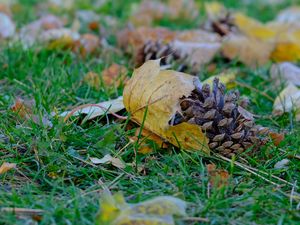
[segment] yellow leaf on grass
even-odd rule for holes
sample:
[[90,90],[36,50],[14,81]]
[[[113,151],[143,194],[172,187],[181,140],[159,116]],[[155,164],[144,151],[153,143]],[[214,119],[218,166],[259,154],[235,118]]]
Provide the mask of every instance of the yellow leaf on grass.
[[0,175],[5,173],[10,170],[14,168],[16,168],[16,164],[14,163],[9,163],[5,162],[1,165],[0,170]]
[[252,18],[249,17],[241,13],[238,13],[234,14],[234,21],[237,27],[247,36],[257,38],[261,40],[269,40],[274,38],[277,34],[276,29],[275,31],[269,27]]
[[235,35],[233,34],[226,37],[223,42],[222,52],[224,56],[232,60],[236,58],[247,65],[253,67],[263,65],[268,62],[272,51],[273,51],[274,45],[271,43],[258,40],[257,39],[240,35]]
[[203,83],[207,83],[208,84],[212,87],[213,83],[213,81],[215,78],[219,78],[219,81],[224,84],[225,84],[227,89],[230,89],[236,86],[235,81],[237,75],[236,71],[228,71],[217,75],[209,77],[209,78],[203,81]]
[[289,84],[279,95],[275,100],[275,101],[273,105],[273,114],[276,116],[282,115],[285,112],[290,112],[293,110],[297,111],[296,112],[296,120],[299,121],[300,121],[300,89],[298,89],[295,85],[291,84]]
[[205,2],[204,4],[205,10],[207,14],[209,19],[214,20],[219,19],[217,18],[221,15],[223,15],[228,12],[227,11],[223,4],[220,3],[215,1],[211,1],[213,2]]
[[100,202],[100,209],[97,218],[96,223],[99,225],[166,225],[174,225],[173,216],[185,216],[186,204],[185,202],[177,198],[170,196],[163,196],[148,200],[140,203],[134,204],[130,204],[126,203],[124,197],[119,193],[112,195],[108,192],[103,192]]
[[139,124],[143,124],[146,129],[161,137],[174,145],[187,150],[201,150],[208,153],[207,140],[200,127],[196,125],[184,122],[174,126],[169,125],[169,122],[176,112],[176,111],[180,111],[179,99],[184,96],[189,96],[195,88],[195,82],[200,80],[196,77],[186,74],[169,70],[160,70],[159,60],[150,60],[134,71],[132,78],[128,82],[124,89],[123,95],[124,99],[124,104],[127,110],[130,114],[133,121]]
[[285,43],[280,43],[276,44],[274,51],[271,54],[271,59],[272,59],[277,62],[286,62],[284,61],[294,62],[300,60],[300,44],[298,43],[289,42]]

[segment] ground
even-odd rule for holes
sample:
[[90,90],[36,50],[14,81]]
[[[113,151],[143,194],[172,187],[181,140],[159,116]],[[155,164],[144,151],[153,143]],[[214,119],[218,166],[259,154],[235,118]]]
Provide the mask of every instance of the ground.
[[[66,123],[58,116],[51,117],[52,129],[43,124],[39,125],[30,120],[25,121],[10,109],[17,97],[36,101],[32,111],[39,116],[72,109],[76,106],[87,103],[96,103],[117,97],[122,94],[123,87],[115,88],[102,86],[99,90],[92,88],[82,81],[85,74],[90,71],[100,72],[112,63],[118,63],[128,67],[130,77],[133,69],[129,56],[103,52],[96,56],[81,57],[68,51],[50,50],[38,46],[25,50],[17,45],[10,46],[2,45],[0,55],[0,116],[0,163],[9,162],[17,164],[17,169],[0,176],[0,206],[39,209],[45,210],[42,216],[41,224],[94,224],[99,205],[99,200],[103,184],[113,192],[121,191],[128,202],[138,202],[158,195],[171,195],[185,200],[190,203],[188,210],[188,216],[208,218],[210,224],[296,224],[300,221],[299,199],[291,195],[294,188],[271,177],[273,174],[295,185],[300,178],[300,160],[291,157],[300,153],[300,127],[291,114],[280,117],[270,117],[272,110],[272,101],[260,93],[266,93],[274,99],[280,90],[270,85],[269,64],[259,69],[250,69],[236,62],[225,63],[216,59],[218,72],[229,67],[237,67],[241,75],[236,79],[249,86],[237,87],[242,94],[249,97],[252,103],[251,111],[263,117],[257,120],[259,124],[266,125],[277,131],[287,133],[284,141],[278,148],[271,143],[264,147],[259,155],[248,160],[250,166],[266,173],[265,180],[257,175],[249,173],[245,168],[240,168],[213,155],[208,156],[198,152],[191,153],[173,148],[166,150],[156,149],[152,154],[134,156],[134,145],[125,148],[118,154],[128,165],[124,171],[109,165],[95,166],[87,161],[89,156],[101,158],[109,152],[112,156],[120,150],[115,143],[129,142],[125,138],[135,131],[125,129],[125,124],[111,119],[109,123],[100,119],[84,122],[75,120]],[[223,4],[263,21],[272,20],[278,11],[291,3],[292,1],[277,5],[265,5],[255,2],[245,5],[239,1],[226,0]],[[120,23],[125,24],[133,1],[108,1],[98,12],[118,17]],[[221,188],[209,189],[209,178],[206,167],[207,163],[213,163],[229,172],[231,179],[228,185]],[[18,12],[13,17],[19,28],[38,17],[38,11],[34,6],[40,1],[34,0],[20,1]],[[203,17],[203,11],[194,24],[182,22],[176,24],[163,21],[159,24],[173,29],[197,28]],[[0,213],[0,224],[26,224],[30,219],[21,220],[9,213]],[[288,168],[274,169],[274,163],[291,156]],[[205,67],[199,76],[202,80],[212,74]],[[111,36],[107,40],[110,45],[116,45],[115,37]],[[178,220],[178,224],[197,224],[201,222],[185,222]],[[88,4],[83,4],[84,9],[94,9]],[[139,169],[135,170],[135,161]],[[271,184],[268,180],[280,185]]]

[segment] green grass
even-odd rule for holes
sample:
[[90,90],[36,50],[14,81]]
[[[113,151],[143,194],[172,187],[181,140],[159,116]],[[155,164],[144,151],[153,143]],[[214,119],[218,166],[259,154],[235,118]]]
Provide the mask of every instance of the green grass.
[[[114,62],[124,65],[132,72],[132,63],[128,57],[112,53],[104,53],[94,56],[83,58],[66,51],[50,51],[38,46],[25,50],[17,46],[2,45],[0,53],[0,165],[4,162],[17,163],[17,169],[0,176],[0,207],[15,207],[41,209],[45,210],[39,224],[93,224],[99,205],[99,199],[104,184],[113,192],[121,191],[128,202],[137,202],[161,195],[171,195],[186,200],[189,204],[188,213],[190,217],[207,217],[211,224],[298,224],[300,220],[299,198],[291,198],[292,187],[288,185],[277,187],[239,167],[213,156],[206,156],[200,153],[191,153],[172,148],[163,151],[154,145],[155,150],[152,154],[134,156],[134,145],[129,145],[119,155],[128,166],[122,171],[109,165],[93,166],[88,163],[88,157],[101,157],[108,153],[115,155],[128,141],[128,135],[133,134],[134,130],[125,130],[124,123],[99,118],[85,123],[78,120],[66,123],[58,116],[51,117],[52,127],[36,124],[30,120],[24,120],[9,109],[17,97],[35,100],[35,105],[31,110],[41,117],[52,112],[61,112],[72,109],[76,106],[87,103],[95,103],[114,98],[122,94],[123,86],[117,89],[102,86],[98,91],[81,81],[88,71],[100,72]],[[251,166],[267,173],[266,178],[282,185],[270,176],[274,175],[294,184],[300,179],[300,160],[290,156],[300,155],[300,125],[294,121],[294,116],[290,114],[279,118],[259,119],[258,124],[267,125],[277,131],[287,132],[285,141],[278,147],[270,143],[255,157],[247,160]],[[269,66],[254,70],[233,62],[228,65],[216,59],[218,72],[228,68],[235,68],[239,70],[238,81],[266,92],[274,99],[280,90],[274,87],[268,74]],[[271,20],[281,8],[297,1],[291,1],[275,6],[252,3],[248,6],[236,1],[224,1],[227,6],[246,13],[263,21]],[[263,96],[260,91],[256,92],[248,88],[237,86],[241,93],[251,99],[253,112],[268,118],[272,111],[272,102]],[[220,189],[210,189],[206,167],[207,163],[215,163],[218,167],[230,171],[231,179],[228,185]],[[131,3],[138,1],[109,1],[103,7],[94,10],[100,13],[117,16],[120,23],[124,25],[130,13]],[[39,1],[34,0],[20,1],[19,10],[13,17],[20,27],[37,17],[36,5]],[[182,21],[177,23],[164,20],[157,23],[174,29],[197,28],[203,18],[202,14],[195,23]],[[0,224],[32,224],[28,218],[21,219],[12,214],[0,212]],[[285,158],[291,158],[287,169],[274,170],[274,164]],[[211,75],[204,69],[200,76],[201,80]],[[108,41],[114,45],[116,38],[112,36]],[[178,224],[199,224],[196,222],[185,223],[179,220]],[[89,10],[89,5],[85,4],[80,6]]]

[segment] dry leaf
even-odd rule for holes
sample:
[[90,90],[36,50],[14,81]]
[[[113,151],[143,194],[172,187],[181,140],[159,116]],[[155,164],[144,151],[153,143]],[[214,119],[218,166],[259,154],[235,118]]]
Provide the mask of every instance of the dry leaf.
[[213,76],[212,76],[202,82],[202,83],[206,83],[210,85],[212,88],[213,82],[213,80],[216,78],[218,78],[221,83],[225,84],[227,89],[230,89],[236,86],[235,82],[237,74],[237,72],[233,70],[228,70],[230,71],[221,72],[223,73]]
[[290,83],[295,85],[300,86],[300,68],[297,66],[293,64],[288,62],[283,62],[285,63],[274,64],[271,68],[270,73],[273,80],[275,80],[276,85],[278,85],[284,82],[285,83],[290,84]]
[[90,157],[91,162],[94,164],[111,164],[116,167],[120,169],[124,169],[126,166],[120,159],[112,157],[110,154],[108,154],[103,157],[104,158],[98,159],[99,158]]
[[195,19],[198,15],[199,14],[198,11],[197,6],[194,0],[168,0],[168,6],[170,10],[170,15],[171,19],[180,19],[191,20]]
[[124,99],[124,104],[127,110],[130,114],[132,120],[140,125],[143,124],[143,127],[166,140],[176,146],[181,147],[187,150],[201,150],[208,153],[207,140],[200,127],[196,125],[184,122],[175,126],[170,126],[169,121],[177,111],[180,111],[179,100],[182,96],[189,96],[195,88],[194,83],[198,78],[190,75],[169,70],[161,70],[159,64],[159,60],[150,60],[134,71],[132,78],[127,83],[124,89],[123,95]]
[[121,84],[125,82],[127,73],[127,68],[121,65],[113,63],[115,64],[113,64],[102,72],[102,78],[105,85],[110,86],[115,85],[117,88]]
[[235,24],[239,29],[239,30],[243,32],[246,36],[259,39],[262,40],[267,40],[274,39],[278,33],[277,34],[277,30],[275,30],[268,26],[263,24],[256,20],[245,15],[241,13],[236,13],[234,16],[234,20]]
[[171,42],[175,39],[176,33],[169,30],[165,28],[154,28],[140,27],[136,29],[125,29],[121,31],[117,34],[118,42],[119,46],[129,52],[133,52],[135,55],[139,49],[148,41],[154,41],[161,40],[167,43]]
[[94,72],[89,72],[84,76],[83,81],[86,83],[90,86],[96,89],[97,90],[101,89],[100,88],[100,84],[101,84],[100,78],[98,74]]
[[228,181],[230,177],[228,172],[225,170],[220,169],[216,169],[216,165],[214,164],[209,164],[205,167],[207,167],[207,171],[209,176],[209,182],[212,187],[216,187],[218,188],[229,185],[228,184]]
[[53,15],[45,15],[39,19],[21,28],[19,35],[19,38],[24,47],[29,47],[36,43],[39,39],[39,36],[43,31],[53,29],[58,29],[63,28],[64,24],[62,20],[57,17]]
[[296,112],[296,120],[299,121],[300,121],[300,91],[297,87],[292,84],[290,84],[278,95],[280,96],[277,96],[273,105],[273,114],[276,116],[282,115],[285,112],[290,112],[293,110],[297,111]]
[[276,20],[277,21],[282,23],[286,23],[291,24],[294,26],[298,26],[299,28],[300,14],[300,7],[291,7],[283,10],[277,15]]
[[100,202],[100,209],[96,220],[96,224],[101,225],[120,225],[124,224],[133,225],[175,225],[174,221],[173,216],[185,216],[186,206],[186,202],[174,197],[168,196],[163,196],[148,200],[140,203],[134,204],[130,204],[126,203],[124,197],[119,193],[112,195],[107,191],[102,194]]
[[0,175],[5,173],[10,170],[16,168],[16,164],[14,163],[9,163],[5,162],[1,165],[0,170]]
[[275,146],[279,146],[280,144],[284,139],[284,134],[281,133],[271,132],[270,131],[269,135],[271,138]]
[[275,169],[279,169],[288,168],[288,164],[290,163],[290,160],[286,159],[281,159],[283,160],[278,161],[274,166]]
[[263,42],[256,39],[244,36],[238,35],[232,35],[234,34],[227,36],[224,40],[222,51],[225,57],[226,57],[232,60],[233,59],[237,58],[242,62],[249,66],[254,67],[262,65],[268,62],[270,56],[273,49],[273,43]]
[[26,101],[20,98],[18,98],[14,101],[16,102],[11,106],[11,110],[19,115],[22,119],[27,120],[31,120],[35,123],[39,125],[43,125],[47,127],[51,127],[53,126],[52,122],[48,119],[47,115],[41,116],[41,117],[37,115],[33,114],[31,108],[34,107],[35,103],[33,100],[29,101],[30,100],[26,100]]
[[185,55],[189,65],[199,70],[199,67],[209,62],[210,62],[220,49],[222,44],[218,43],[200,43],[190,42],[175,41],[171,44],[175,51],[180,52],[181,53],[183,59]]
[[[89,120],[95,118],[99,116],[102,116],[106,114],[113,113],[120,111],[125,108],[123,102],[123,98],[122,96],[116,99],[103,102],[96,104],[89,105],[82,107],[78,107],[78,109],[74,111],[72,115],[77,116],[82,115],[80,114],[85,114],[86,116],[85,118]],[[64,117],[70,114],[72,112],[68,111],[67,111],[62,113],[61,112],[60,116]]]
[[90,34],[85,34],[81,36],[79,41],[79,49],[80,53],[84,56],[88,54],[90,54],[96,51],[100,46],[100,39],[96,35]]
[[286,42],[284,43],[280,43],[276,44],[275,48],[271,54],[271,59],[277,62],[287,62],[285,61],[291,62],[295,62],[300,60],[300,43]]
[[189,30],[181,31],[176,33],[176,40],[184,42],[203,43],[219,43],[221,42],[221,38],[218,34],[210,32],[203,30],[197,29],[199,30]]
[[14,23],[9,16],[2,12],[0,12],[0,38],[4,38],[4,39],[13,37],[15,33],[15,30],[16,28]]

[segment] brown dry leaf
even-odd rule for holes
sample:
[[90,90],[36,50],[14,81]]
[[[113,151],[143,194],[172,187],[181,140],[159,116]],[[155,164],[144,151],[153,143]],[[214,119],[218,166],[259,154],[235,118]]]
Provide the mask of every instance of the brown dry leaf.
[[79,42],[79,50],[82,55],[85,56],[89,54],[94,53],[100,46],[100,38],[95,35],[91,34],[85,34],[81,36]]
[[275,48],[271,54],[271,59],[277,62],[296,62],[300,60],[300,45],[299,43],[287,42],[283,42],[285,43],[280,43],[276,44]]
[[9,16],[2,12],[0,12],[0,39],[2,38],[4,39],[13,37],[15,34],[15,30],[16,28],[14,23]]
[[181,31],[176,33],[176,40],[184,42],[207,43],[219,43],[221,42],[221,38],[218,34],[210,32],[203,30],[199,29],[197,30],[191,30]]
[[300,68],[297,66],[293,64],[288,62],[283,62],[285,63],[274,64],[271,68],[270,73],[273,80],[275,81],[276,85],[278,85],[284,82],[285,83],[289,84],[290,83],[295,85],[300,86]]
[[5,173],[10,170],[16,168],[16,164],[14,163],[9,163],[5,162],[1,165],[0,170],[0,175]]
[[[71,114],[74,116],[78,116],[85,113],[86,117],[84,117],[88,120],[95,118],[99,116],[102,116],[106,114],[115,113],[124,109],[123,98],[121,95],[120,97],[116,99],[103,102],[96,104],[90,104],[84,105],[82,108],[81,106],[76,108],[76,110]],[[70,115],[71,111],[67,111],[60,114],[61,117],[65,117],[69,115]]]
[[263,65],[268,62],[272,51],[274,47],[272,43],[260,41],[256,39],[244,36],[238,35],[232,35],[227,36],[224,40],[222,50],[223,55],[231,60],[237,58],[242,62],[249,66],[254,67],[258,66]]
[[290,112],[294,110],[296,111],[296,120],[299,121],[300,121],[300,89],[298,89],[295,85],[291,84],[289,84],[276,98],[273,105],[273,113],[276,117],[277,116],[281,115],[286,112]]
[[136,29],[125,29],[119,32],[117,35],[118,42],[119,46],[129,52],[133,52],[134,54],[148,41],[154,41],[161,40],[167,43],[171,42],[175,39],[176,33],[169,30],[165,28],[154,28],[144,27],[140,27]]
[[283,141],[285,136],[283,135],[285,134],[273,132],[269,132],[269,136],[270,136],[275,146],[279,146],[282,141]]
[[90,86],[96,89],[97,90],[101,89],[100,88],[100,85],[101,83],[99,74],[98,74],[94,72],[89,72],[84,76],[83,81],[89,85]]
[[[179,100],[182,96],[189,96],[195,88],[194,83],[198,78],[190,75],[169,70],[161,70],[159,60],[150,60],[134,71],[132,78],[128,82],[124,89],[123,95],[124,99],[124,104],[127,110],[130,114],[132,120],[140,125],[143,124],[143,127],[166,140],[176,146],[181,147],[187,150],[200,150],[209,153],[209,149],[207,146],[207,139],[199,126],[184,122],[178,125],[172,126],[169,125],[169,121],[176,112],[176,111],[180,111]],[[146,116],[145,121],[143,120],[146,112]]]
[[52,127],[52,122],[46,117],[48,116],[42,116],[41,118],[37,115],[33,114],[32,110],[31,109],[34,105],[35,104],[33,100],[29,101],[30,100],[26,100],[26,101],[20,98],[17,98],[12,106],[11,105],[11,110],[18,114],[22,119],[27,120],[31,120],[35,123],[39,125],[43,125],[47,127]]
[[116,167],[120,169],[124,169],[126,166],[120,159],[113,157],[109,154],[108,154],[103,157],[104,158],[99,159],[99,158],[90,157],[91,162],[94,164],[111,164]]
[[206,164],[208,174],[209,176],[209,182],[212,187],[216,187],[219,188],[225,186],[227,186],[229,182],[228,183],[230,176],[228,172],[228,171],[221,169],[216,169],[216,165],[214,164],[208,164],[207,166]]
[[102,78],[105,85],[110,86],[114,85],[117,87],[118,87],[123,83],[126,81],[127,76],[127,72],[128,72],[126,67],[118,64],[114,63],[102,72]]

